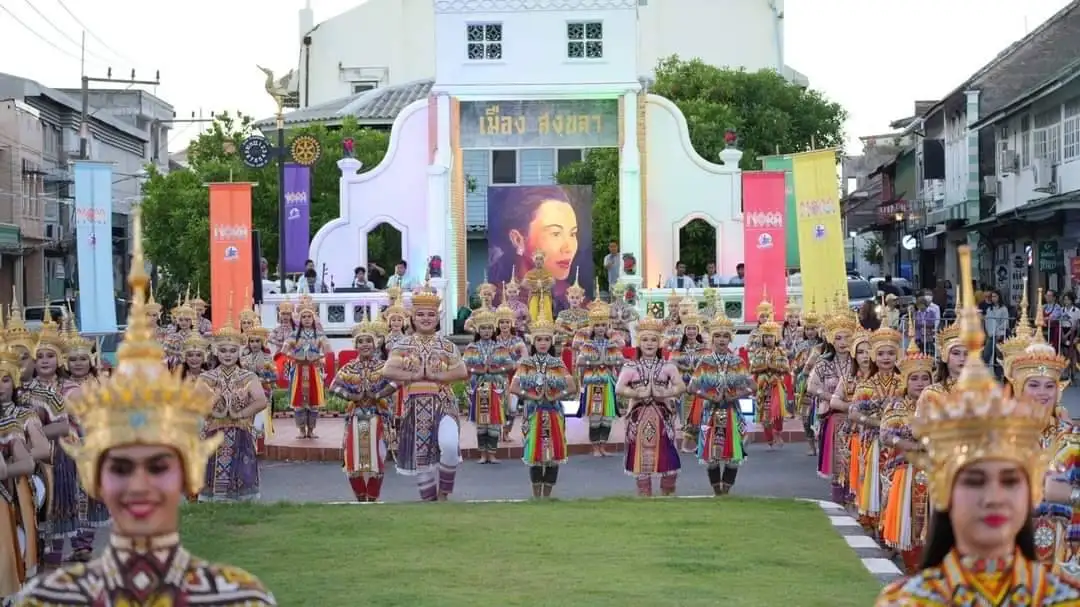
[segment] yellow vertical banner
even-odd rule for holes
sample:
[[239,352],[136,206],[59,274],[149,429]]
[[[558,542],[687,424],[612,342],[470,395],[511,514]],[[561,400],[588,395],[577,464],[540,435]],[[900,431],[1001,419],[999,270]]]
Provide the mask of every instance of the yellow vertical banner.
[[837,295],[847,298],[847,282],[843,232],[836,164],[836,153],[833,148],[794,155],[792,168],[797,212],[798,240],[804,306],[812,302],[819,313],[828,309]]

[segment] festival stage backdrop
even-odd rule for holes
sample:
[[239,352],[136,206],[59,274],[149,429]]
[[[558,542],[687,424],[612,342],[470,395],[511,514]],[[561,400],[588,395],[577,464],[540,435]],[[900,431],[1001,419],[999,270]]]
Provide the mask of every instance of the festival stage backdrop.
[[794,191],[793,161],[791,155],[763,156],[763,170],[768,171],[785,171],[785,228],[786,250],[786,268],[792,268],[800,267],[799,259],[797,209]]
[[79,160],[74,162],[75,202],[78,276],[78,324],[82,331],[93,333],[111,333],[117,331],[115,280],[113,270],[112,225],[112,186],[113,168],[111,163]]
[[509,281],[513,272],[519,282],[532,266],[533,253],[539,249],[545,253],[545,267],[557,281],[553,289],[555,314],[567,306],[565,292],[577,279],[589,298],[593,297],[594,268],[591,225],[592,221],[592,190],[590,186],[495,186],[487,189],[488,248],[487,279],[501,289],[503,283]]
[[781,171],[765,171],[761,172],[743,172],[742,178],[744,233],[744,253],[743,258],[745,265],[744,292],[744,322],[757,323],[756,307],[764,298],[773,304],[775,321],[782,321],[787,297],[786,288],[785,173]]
[[836,165],[836,153],[834,149],[827,149],[793,155],[793,171],[795,194],[798,210],[799,242],[803,298],[820,313],[824,312],[838,295],[847,299],[847,284],[841,214]]
[[285,165],[284,177],[285,191],[286,219],[284,231],[286,250],[286,257],[284,265],[286,273],[303,273],[310,246],[310,217],[311,175],[309,166],[291,163]]
[[252,183],[211,183],[209,189],[211,300],[211,313],[214,329],[220,328],[230,317],[235,327],[239,322],[238,315],[241,310],[251,303],[245,299],[245,294],[250,294],[253,282],[252,247],[251,237],[252,219]]

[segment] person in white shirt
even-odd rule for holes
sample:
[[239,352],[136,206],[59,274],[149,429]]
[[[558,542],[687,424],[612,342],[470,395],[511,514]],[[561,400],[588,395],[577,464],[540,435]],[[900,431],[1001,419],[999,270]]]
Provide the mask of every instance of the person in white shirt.
[[1008,307],[1003,304],[1000,294],[996,291],[991,291],[989,305],[985,308],[984,317],[985,328],[987,339],[983,353],[983,359],[986,364],[996,364],[996,352],[1002,342],[1007,339],[1010,321],[1010,315]]
[[736,269],[737,275],[733,277],[728,281],[728,285],[735,286],[743,286],[745,283],[745,264],[740,262],[740,263],[736,265]]
[[716,270],[716,263],[708,263],[706,266],[706,273],[701,278],[699,284],[701,288],[719,287],[728,283]]
[[404,290],[412,290],[417,285],[407,275],[408,264],[406,260],[402,259],[395,266],[395,270],[394,274],[390,276],[387,282],[386,288],[398,287]]
[[372,282],[367,279],[366,268],[359,266],[354,269],[354,278],[351,286],[355,289],[359,289],[374,290],[374,286]]
[[664,286],[665,288],[684,289],[694,288],[697,286],[693,278],[686,274],[686,264],[680,260],[676,264],[676,274],[668,279]]

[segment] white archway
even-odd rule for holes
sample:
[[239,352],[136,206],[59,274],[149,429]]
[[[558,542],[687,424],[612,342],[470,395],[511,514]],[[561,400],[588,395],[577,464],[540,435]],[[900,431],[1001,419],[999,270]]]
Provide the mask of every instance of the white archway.
[[703,212],[697,211],[688,214],[678,220],[673,224],[672,243],[672,259],[677,262],[680,256],[681,246],[680,230],[695,220],[702,220],[714,229],[715,233],[715,248],[713,256],[713,260],[717,263],[717,267],[722,267],[721,260],[722,243],[723,235],[722,223],[710,214]]
[[403,256],[407,256],[409,240],[409,230],[407,226],[389,215],[377,215],[372,217],[365,223],[357,227],[360,246],[359,258],[360,260],[359,266],[366,267],[368,263],[368,254],[367,245],[369,232],[382,224],[386,224],[396,229],[401,234],[401,249]]

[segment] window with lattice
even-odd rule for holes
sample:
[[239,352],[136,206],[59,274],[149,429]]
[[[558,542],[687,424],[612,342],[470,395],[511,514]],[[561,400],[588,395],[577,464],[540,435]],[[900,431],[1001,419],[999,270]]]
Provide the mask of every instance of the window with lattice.
[[467,58],[472,61],[493,61],[503,59],[503,25],[499,23],[488,23],[484,24],[468,24],[466,28],[467,48]]
[[603,24],[599,22],[569,22],[567,26],[567,59],[603,59]]

